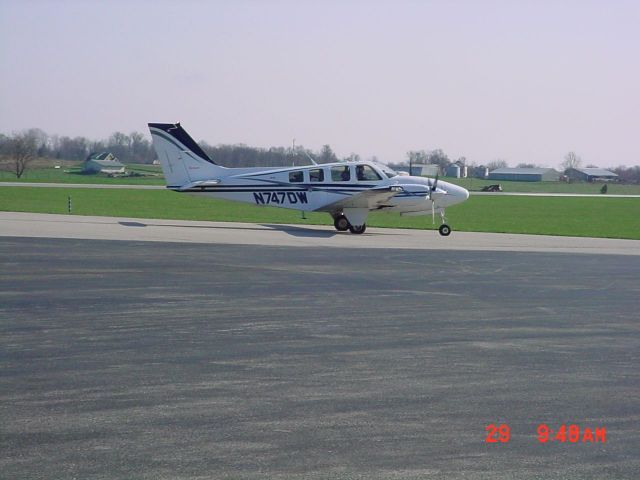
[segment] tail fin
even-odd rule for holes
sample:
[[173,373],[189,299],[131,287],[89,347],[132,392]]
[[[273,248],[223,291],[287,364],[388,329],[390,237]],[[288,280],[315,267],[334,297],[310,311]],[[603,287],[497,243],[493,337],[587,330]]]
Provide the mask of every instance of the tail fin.
[[168,187],[179,187],[193,182],[212,179],[220,175],[225,168],[214,163],[183,128],[178,124],[149,123],[148,125],[152,136],[153,144],[162,167]]

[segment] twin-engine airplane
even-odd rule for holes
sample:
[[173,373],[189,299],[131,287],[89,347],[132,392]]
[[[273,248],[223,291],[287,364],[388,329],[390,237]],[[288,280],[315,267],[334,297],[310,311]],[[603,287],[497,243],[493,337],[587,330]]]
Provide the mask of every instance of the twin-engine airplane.
[[363,234],[366,228],[366,219],[370,211],[398,212],[402,215],[432,215],[434,223],[436,212],[441,216],[440,235],[447,236],[451,232],[444,215],[446,207],[465,201],[470,196],[466,189],[446,182],[427,178],[399,174],[384,165],[367,161],[343,162],[293,167],[261,168],[228,168],[218,165],[208,156],[179,124],[149,123],[152,139],[167,182],[167,187],[175,191],[226,199],[260,205],[266,205],[303,211],[319,211],[329,213],[334,220],[334,226],[339,231],[349,231],[355,234]]

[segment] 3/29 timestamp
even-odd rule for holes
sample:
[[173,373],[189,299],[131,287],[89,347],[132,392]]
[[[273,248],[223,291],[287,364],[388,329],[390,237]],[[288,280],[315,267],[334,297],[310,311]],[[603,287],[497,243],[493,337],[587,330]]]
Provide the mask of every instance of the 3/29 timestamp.
[[[592,428],[588,427],[583,428],[574,424],[563,424],[554,430],[546,424],[542,423],[536,427],[537,438],[539,443],[557,442],[562,443],[606,443],[606,427],[596,427]],[[485,438],[485,443],[508,443],[511,438],[511,430],[508,424],[490,424],[485,427],[487,434]]]

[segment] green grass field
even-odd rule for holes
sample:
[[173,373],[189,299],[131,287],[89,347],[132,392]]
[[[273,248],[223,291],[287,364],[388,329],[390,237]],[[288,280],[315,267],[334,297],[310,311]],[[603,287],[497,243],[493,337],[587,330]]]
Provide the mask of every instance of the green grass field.
[[[300,212],[270,207],[260,207],[239,203],[191,196],[163,190],[135,190],[5,187],[0,189],[0,210],[47,213],[67,213],[67,196],[72,196],[72,214],[122,217],[269,223],[321,224],[332,226],[329,214],[307,213],[307,220],[302,220]],[[538,234],[640,239],[640,198],[529,197],[472,196],[464,203],[451,208],[447,212],[448,222],[454,230],[466,231]],[[368,226],[406,228],[433,229],[430,217],[401,217],[397,214],[385,213],[372,213],[367,222]]]
[[89,184],[113,184],[136,185],[165,185],[164,177],[159,166],[135,164],[136,165],[127,165],[127,171],[140,174],[145,176],[117,177],[110,177],[104,174],[83,174],[80,167],[69,167],[57,169],[53,168],[42,168],[27,170],[20,179],[17,179],[14,173],[7,171],[0,171],[0,182],[47,183],[66,183]]

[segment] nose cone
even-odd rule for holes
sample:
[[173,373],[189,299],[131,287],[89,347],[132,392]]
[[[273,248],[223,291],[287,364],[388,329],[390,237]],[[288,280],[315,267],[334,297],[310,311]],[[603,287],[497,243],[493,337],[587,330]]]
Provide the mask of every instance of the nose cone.
[[464,188],[457,185],[452,184],[448,183],[446,187],[447,196],[448,204],[451,205],[457,204],[463,202],[469,198],[469,192]]
[[462,187],[458,187],[459,191],[460,192],[455,195],[459,195],[460,199],[460,202],[462,202],[468,199],[469,197],[469,191],[466,189]]

